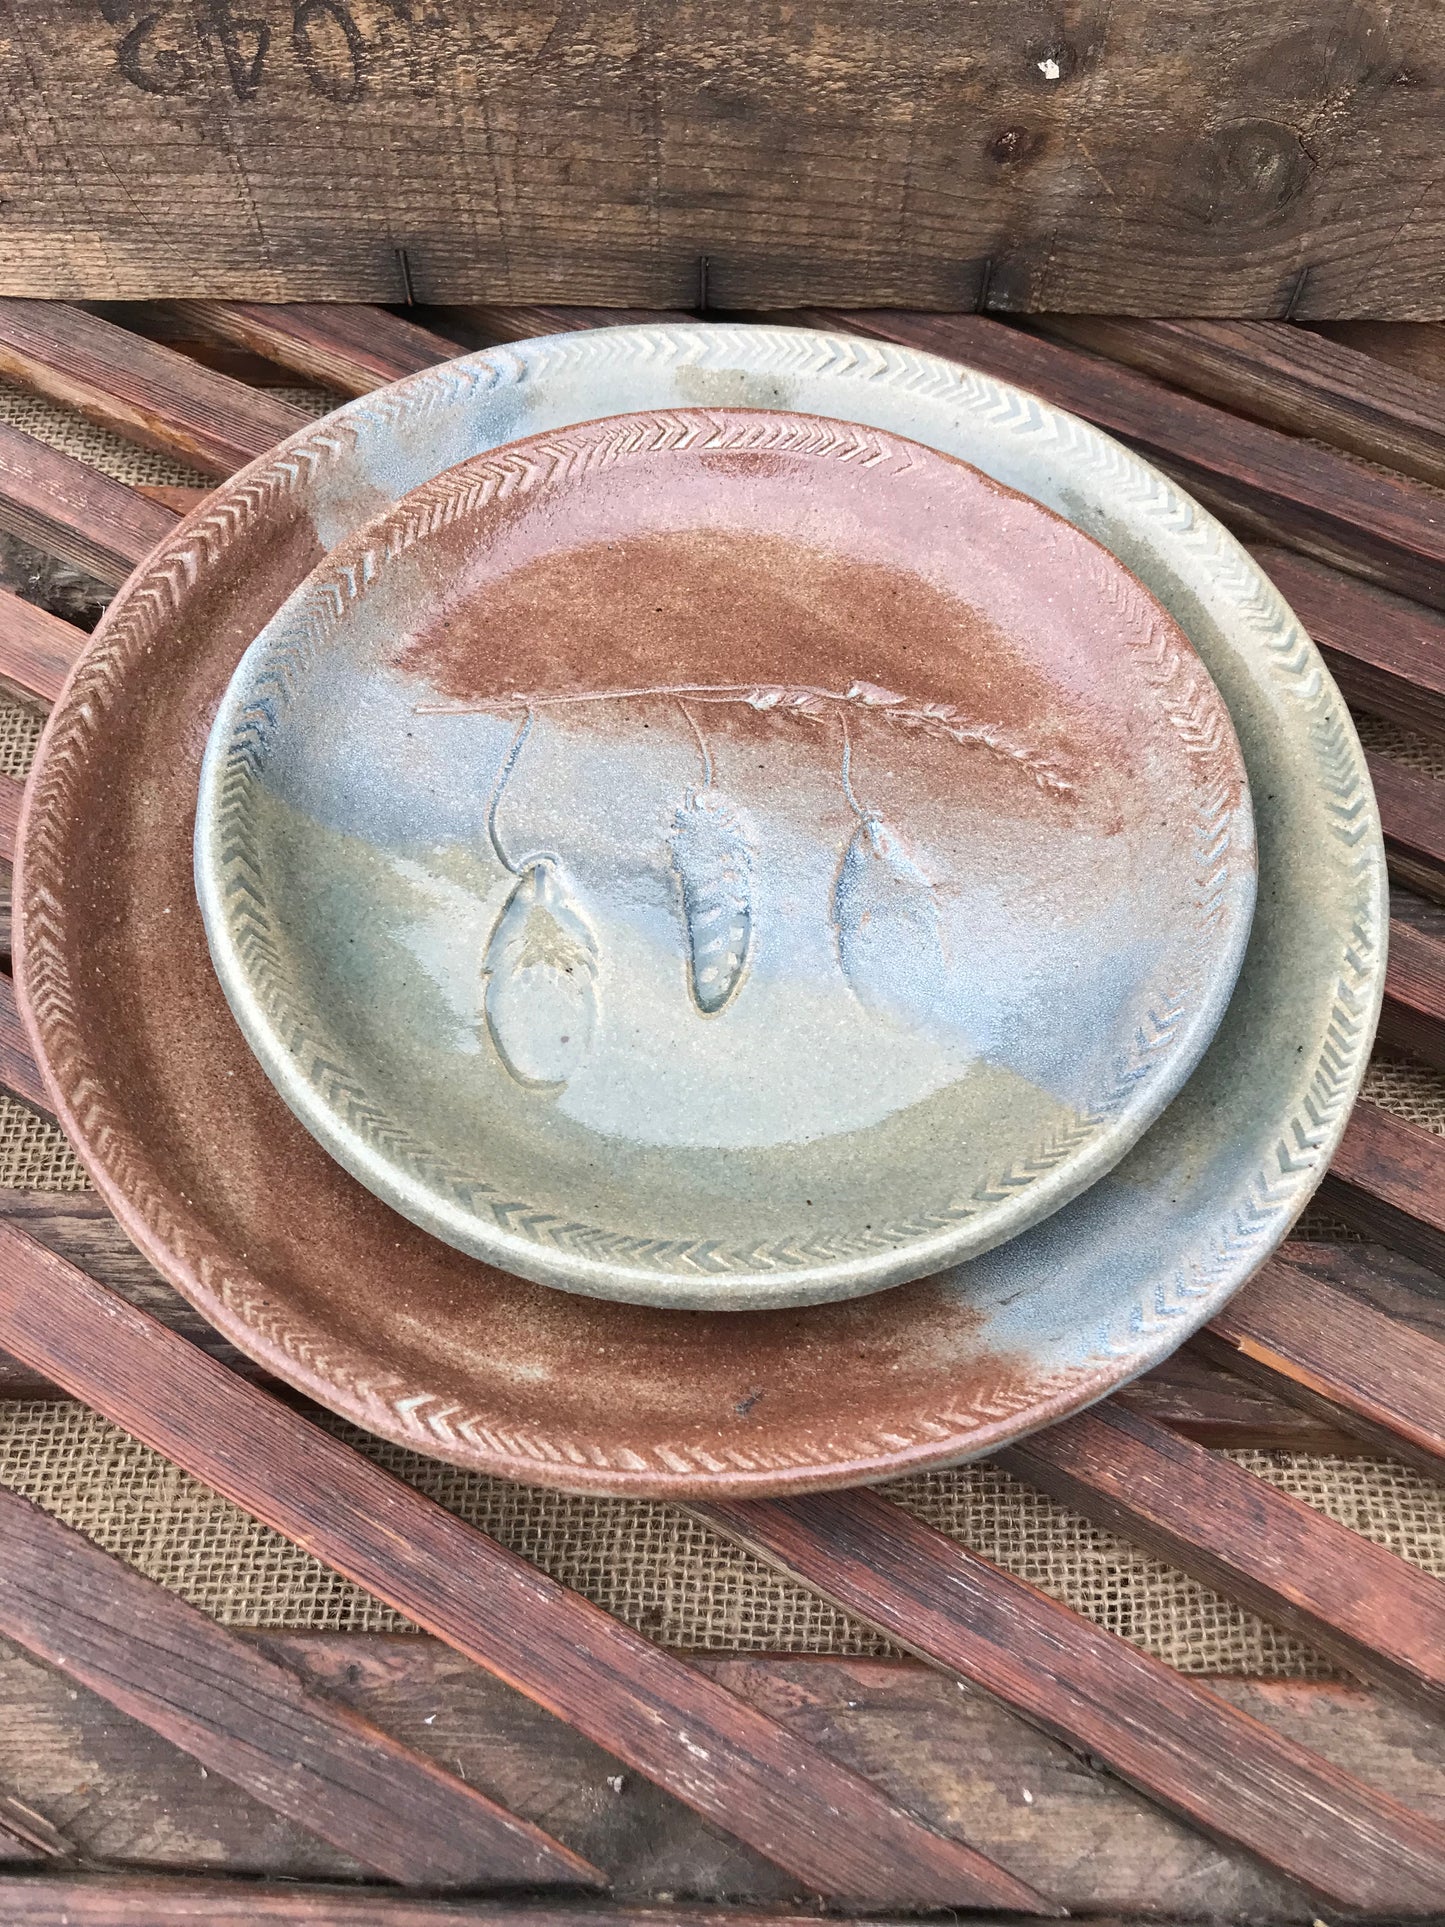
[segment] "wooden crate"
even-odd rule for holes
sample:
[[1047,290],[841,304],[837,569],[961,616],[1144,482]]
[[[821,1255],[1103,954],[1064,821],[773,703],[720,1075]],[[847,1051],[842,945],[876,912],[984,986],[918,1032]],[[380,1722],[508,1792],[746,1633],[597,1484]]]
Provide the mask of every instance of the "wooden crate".
[[[1289,1245],[1180,1358],[1099,1407],[1009,1451],[1008,1469],[1305,1636],[1363,1683],[1201,1682],[1176,1673],[872,1493],[697,1507],[702,1518],[916,1654],[915,1662],[671,1655],[400,1483],[250,1375],[171,1291],[134,1262],[97,1201],[0,1197],[0,1396],[63,1395],[85,1401],[414,1618],[433,1636],[230,1633],[14,1496],[0,1493],[0,1730],[71,1749],[105,1796],[58,1827],[0,1788],[0,1918],[7,1922],[575,1922],[647,1917],[704,1927],[834,1911],[1095,1912],[1294,1921],[1344,1906],[1384,1921],[1445,1912],[1445,1586],[1207,1448],[1222,1443],[1375,1448],[1438,1475],[1445,1460],[1445,1357],[1436,1274],[1445,1271],[1445,1139],[1362,1103],[1327,1182],[1328,1208],[1375,1243]],[[1292,325],[1036,321],[1027,332],[984,316],[869,312],[849,316],[853,328],[958,355],[1086,415],[1145,451],[1251,538],[1360,708],[1445,737],[1444,388],[1418,376],[1433,332],[1369,337],[1369,354]],[[221,477],[300,423],[264,382],[266,364],[354,394],[458,352],[460,337],[501,340],[602,319],[594,311],[486,307],[410,320],[382,310],[208,303],[114,321],[42,303],[0,302],[0,373]],[[1438,782],[1384,761],[1377,784],[1397,878],[1385,1037],[1428,1063],[1445,1064],[1445,827]],[[129,488],[11,429],[0,431],[0,525],[115,585],[191,498]],[[0,590],[0,680],[40,702],[52,701],[83,637],[58,617]],[[47,1100],[0,976],[0,1085],[42,1111]],[[0,781],[0,844],[12,849],[20,786]]]
[[1432,0],[1269,0],[1130,5],[911,0],[693,0],[686,7],[599,0],[583,8],[521,0],[96,0],[13,0],[0,13],[0,292],[77,299],[196,295],[272,300],[552,301],[693,306],[705,281],[714,302],[741,309],[805,302],[1053,312],[1427,318],[1445,315],[1440,20]]

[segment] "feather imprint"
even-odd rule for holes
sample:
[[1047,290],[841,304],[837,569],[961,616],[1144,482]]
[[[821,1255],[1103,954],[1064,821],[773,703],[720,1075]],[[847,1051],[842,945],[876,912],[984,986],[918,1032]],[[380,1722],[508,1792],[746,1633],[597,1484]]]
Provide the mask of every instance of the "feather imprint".
[[486,1028],[505,1067],[517,1082],[530,1089],[557,1090],[566,1085],[589,1049],[596,1018],[597,945],[590,929],[571,902],[553,859],[536,859],[521,872],[495,924],[482,961]]
[[933,887],[898,837],[875,812],[863,816],[843,855],[834,889],[833,916],[841,965],[846,979],[861,1003],[875,1011],[926,998],[944,973],[945,961],[938,909]]
[[689,792],[673,819],[671,858],[681,882],[691,992],[698,1009],[707,1016],[722,1010],[735,994],[746,969],[752,942],[752,853],[736,808],[725,795],[711,787]]

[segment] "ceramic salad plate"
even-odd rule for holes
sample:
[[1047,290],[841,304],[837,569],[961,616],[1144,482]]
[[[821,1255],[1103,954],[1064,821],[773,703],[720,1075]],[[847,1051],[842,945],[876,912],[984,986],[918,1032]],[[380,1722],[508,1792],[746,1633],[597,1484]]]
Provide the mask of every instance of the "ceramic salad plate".
[[[145,1253],[226,1335],[279,1376],[379,1434],[463,1464],[517,1478],[618,1494],[763,1493],[842,1485],[984,1452],[1086,1404],[1157,1362],[1222,1304],[1287,1232],[1338,1144],[1366,1062],[1383,983],[1385,874],[1377,814],[1347,712],[1310,642],[1254,562],[1208,514],[1136,456],[1067,414],[965,367],[886,344],[805,331],[697,324],[580,333],[484,351],[365,397],[303,432],[223,486],[170,534],[113,603],[53,712],[27,796],[16,883],[24,1014],[58,1112],[107,1200]],[[207,732],[241,655],[324,554],[397,498],[488,447],[611,414],[676,406],[794,409],[899,434],[963,458],[1103,541],[1181,624],[1230,708],[1254,796],[1259,865],[1257,908],[1235,995],[1204,1057],[1180,1093],[1118,1167],[1041,1224],[966,1265],[868,1297],[794,1310],[696,1315],[540,1289],[455,1251],[382,1204],[319,1145],[272,1088],[231,1015],[210,960],[191,875],[194,807]]]
[[1245,946],[1255,889],[1252,809],[1229,715],[1180,629],[1102,546],[1024,496],[919,443],[804,414],[687,409],[621,416],[511,444],[428,483],[334,550],[247,650],[217,715],[201,777],[195,876],[213,958],[237,1020],[287,1103],[349,1171],[409,1218],[459,1248],[538,1282],[639,1303],[734,1310],[844,1298],[936,1271],[1016,1235],[1113,1166],[1185,1080],[1223,1015]]

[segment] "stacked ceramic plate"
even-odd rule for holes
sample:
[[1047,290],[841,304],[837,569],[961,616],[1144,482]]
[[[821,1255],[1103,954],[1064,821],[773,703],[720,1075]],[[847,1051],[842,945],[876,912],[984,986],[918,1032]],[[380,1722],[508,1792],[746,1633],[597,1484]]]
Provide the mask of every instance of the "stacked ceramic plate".
[[795,330],[693,325],[577,333],[475,354],[353,403],[237,476],[183,523],[118,597],[53,716],[31,791],[19,880],[27,1017],[61,1115],[99,1185],[146,1254],[238,1345],[325,1404],[394,1439],[490,1472],[613,1493],[775,1492],[849,1483],[971,1456],[1091,1401],[1157,1361],[1210,1315],[1282,1238],[1329,1162],[1363,1071],[1383,983],[1384,858],[1372,799],[1348,716],[1308,637],[1234,539],[1164,477],[1079,421],[968,369],[888,345]]

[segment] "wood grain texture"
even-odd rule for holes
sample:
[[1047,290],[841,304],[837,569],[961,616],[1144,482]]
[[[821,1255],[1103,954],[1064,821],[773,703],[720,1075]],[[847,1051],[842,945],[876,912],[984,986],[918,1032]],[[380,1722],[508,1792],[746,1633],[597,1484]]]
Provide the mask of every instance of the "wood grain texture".
[[[297,1888],[293,1886],[152,1875],[81,1874],[30,1876],[0,1873],[0,1909],[8,1927],[247,1927],[286,1922],[292,1927],[816,1927],[817,1916],[686,1905],[581,1907],[513,1900],[412,1898],[338,1887]],[[969,1916],[975,1927],[1008,1927],[1000,1917]],[[858,1921],[856,1927],[884,1927],[876,1916]],[[886,1927],[906,1927],[900,1917]]]
[[1105,1404],[1003,1451],[998,1461],[1016,1476],[1182,1568],[1204,1583],[1297,1633],[1358,1676],[1402,1692],[1439,1714],[1445,1711],[1445,1584],[1229,1461],[1174,1436],[1149,1420]]
[[1372,469],[1332,450],[1312,446],[1167,387],[1129,368],[980,316],[808,311],[800,319],[872,335],[957,359],[1031,391],[1124,439],[1240,530],[1280,541],[1432,607],[1445,607],[1445,500],[1414,482]]
[[74,1851],[69,1841],[44,1817],[7,1792],[0,1791],[0,1832],[17,1846],[28,1850],[28,1855],[40,1860],[67,1860],[73,1858]]
[[269,306],[258,302],[186,301],[172,304],[177,316],[223,339],[250,350],[309,380],[345,395],[358,396],[465,352],[456,342],[372,305],[304,303]]
[[606,1614],[392,1477],[8,1225],[0,1225],[0,1344],[221,1492],[512,1684],[822,1893],[930,1905],[1000,1905],[1047,1913],[1049,1904],[975,1850],[928,1830],[863,1781],[841,1770]]
[[117,587],[147,553],[176,526],[176,515],[131,488],[5,424],[0,424],[0,527],[34,547],[68,561],[110,587]]
[[1438,1478],[1445,1469],[1445,1341],[1307,1271],[1307,1248],[1272,1260],[1193,1342],[1200,1350],[1312,1412],[1334,1415],[1377,1449],[1412,1462]]
[[1385,998],[1376,1041],[1388,1049],[1408,1052],[1439,1070],[1445,1070],[1445,941],[1391,918]]
[[1261,544],[1253,547],[1255,558],[1278,587],[1318,646],[1349,704],[1385,716],[1413,730],[1445,742],[1445,618],[1434,611],[1365,584],[1334,569],[1276,546]]
[[1437,486],[1445,486],[1445,384],[1425,383],[1351,347],[1289,324],[1242,320],[1163,320],[1108,317],[1041,317],[1040,330],[1153,375],[1257,421],[1337,447]]
[[[238,1351],[156,1272],[124,1234],[104,1201],[93,1191],[65,1193],[0,1189],[0,1215],[140,1308],[154,1316],[235,1371],[270,1383],[260,1368]],[[64,1397],[57,1386],[18,1361],[0,1353],[0,1398]]]
[[474,330],[480,343],[489,345],[593,328],[653,323],[674,324],[699,318],[683,308],[628,308],[519,304],[499,305],[469,304],[452,309],[460,322]]
[[1337,321],[1315,320],[1304,324],[1315,332],[1428,382],[1445,384],[1445,328],[1434,322],[1419,323],[1366,320]]
[[850,1492],[783,1501],[711,1502],[690,1508],[701,1518],[924,1658],[977,1683],[1031,1720],[1102,1760],[1117,1773],[1208,1833],[1244,1844],[1260,1857],[1333,1901],[1362,1908],[1427,1912],[1445,1891],[1445,1830],[1223,1703],[1217,1697],[872,1493]]
[[515,0],[476,9],[339,0],[243,10],[190,0],[96,8],[36,0],[11,10],[11,57],[26,79],[8,104],[0,188],[5,292],[64,298],[188,295],[266,300],[473,301],[694,306],[702,256],[717,308],[827,302],[1091,312],[1436,316],[1445,310],[1437,20],[1428,0],[1366,11],[1346,0],[1279,0],[1223,13],[1208,0],[1124,10],[1090,0],[1065,12],[1024,14],[993,0],[958,13],[913,0],[885,7],[831,0],[819,11],[700,0],[681,14],[622,0],[555,17]]
[[0,376],[64,404],[134,443],[175,457],[217,477],[226,477],[310,421],[310,417],[279,399],[200,366],[163,345],[76,308],[57,302],[0,299]]
[[1322,1207],[1336,1213],[1367,1235],[1387,1244],[1437,1272],[1445,1272],[1445,1139],[1368,1101],[1358,1102],[1317,1196]]
[[601,1872],[541,1831],[421,1757],[346,1706],[309,1692],[293,1672],[21,1498],[0,1490],[0,1631],[236,1785],[387,1877],[415,1886],[604,1886]]
[[1445,902],[1445,783],[1418,772],[1390,758],[1366,750],[1365,759],[1378,804],[1390,873],[1396,880],[1438,902]]
[[64,681],[86,639],[84,631],[0,587],[0,685],[19,695],[52,704],[57,698]]
[[[1319,1911],[1298,1888],[1242,1850],[1212,1842],[974,1687],[913,1661],[707,1655],[693,1661],[711,1679],[853,1770],[866,1774],[937,1826],[966,1831],[1080,1916],[1308,1923]],[[626,1774],[582,1737],[434,1640],[409,1634],[243,1634],[305,1679],[555,1833],[610,1873],[617,1896],[635,1904],[668,1894],[773,1907],[796,1904],[796,1884],[636,1775]],[[316,1881],[359,1877],[355,1862],[214,1777],[205,1778],[185,1755],[19,1650],[0,1640],[0,1755],[25,1801],[54,1821],[90,1860]],[[1391,1695],[1342,1682],[1214,1680],[1209,1693],[1437,1818],[1445,1817],[1445,1727]]]

